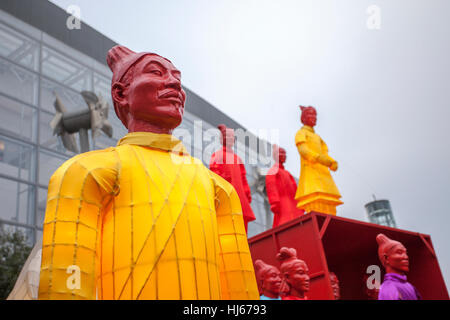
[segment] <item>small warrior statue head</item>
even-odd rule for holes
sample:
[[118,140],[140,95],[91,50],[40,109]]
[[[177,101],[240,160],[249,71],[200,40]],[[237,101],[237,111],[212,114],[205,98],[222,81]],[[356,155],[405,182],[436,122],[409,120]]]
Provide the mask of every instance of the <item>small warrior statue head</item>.
[[256,260],[254,266],[255,264],[255,269],[256,277],[260,291],[261,296],[266,297],[270,299],[278,299],[280,292],[281,281],[280,272],[275,266],[269,265],[265,263],[261,260]]
[[284,283],[289,287],[286,291],[286,297],[283,297],[283,299],[288,300],[303,300],[307,299],[305,293],[309,290],[310,282],[310,278],[308,274],[309,270],[305,262],[297,258],[297,251],[293,248],[282,247],[277,255],[277,259],[281,262],[281,272]]
[[378,254],[379,258],[387,273],[396,273],[402,275],[404,275],[409,272],[409,259],[406,248],[399,241],[392,240],[383,234],[378,234],[376,238],[378,245]]
[[316,125],[317,117],[317,113],[315,108],[311,106],[306,107],[304,106],[300,106],[301,112],[301,122],[305,125],[312,127],[313,127]]
[[230,150],[232,150],[233,147],[235,142],[234,130],[231,128],[226,127],[224,124],[220,124],[218,127],[221,133],[222,143],[223,146]]
[[286,153],[285,149],[275,144],[273,144],[272,147],[272,155],[275,162],[281,164],[279,165],[283,165],[285,163],[286,159]]
[[171,61],[156,54],[148,52],[136,53],[123,46],[116,46],[108,51],[107,62],[113,73],[111,91],[115,111],[118,117],[131,133],[140,131],[169,134],[181,123],[184,111],[186,95],[181,85],[181,72],[175,68]]

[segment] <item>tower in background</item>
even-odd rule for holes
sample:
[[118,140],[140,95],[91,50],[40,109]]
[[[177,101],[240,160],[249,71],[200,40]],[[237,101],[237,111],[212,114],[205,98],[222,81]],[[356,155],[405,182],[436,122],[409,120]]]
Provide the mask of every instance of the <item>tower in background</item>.
[[365,206],[367,213],[368,218],[371,223],[375,223],[381,225],[396,228],[396,225],[393,214],[390,204],[389,200],[376,200],[374,196],[374,201],[367,203]]

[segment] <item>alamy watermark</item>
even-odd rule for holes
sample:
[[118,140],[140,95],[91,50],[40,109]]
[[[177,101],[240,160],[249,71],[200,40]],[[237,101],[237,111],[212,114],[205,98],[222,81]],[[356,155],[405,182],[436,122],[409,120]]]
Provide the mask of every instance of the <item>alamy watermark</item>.
[[66,25],[69,30],[80,30],[81,28],[81,9],[79,6],[75,5],[69,5],[66,10],[66,11],[70,16],[68,17],[66,21]]
[[366,11],[369,16],[368,17],[366,23],[366,25],[369,30],[379,30],[381,27],[381,10],[379,6],[375,5],[370,5],[367,9]]
[[[201,160],[205,163],[209,163],[213,153],[222,148],[222,138],[219,130],[215,128],[204,129],[202,120],[195,120],[193,126],[193,130],[189,130],[184,128],[178,128],[173,131],[172,136],[183,142],[174,147],[172,156],[173,163],[189,163],[192,161],[190,157],[179,157],[175,155],[182,152],[183,145],[194,158]],[[234,129],[235,142],[233,146],[232,151],[239,156],[244,164],[268,166],[273,162],[271,144],[279,144],[279,138],[280,136],[279,129],[271,129],[261,128],[255,131],[256,135],[247,130],[239,129]],[[236,159],[230,155],[225,157],[216,159],[218,164],[236,164]]]
[[369,275],[367,279],[366,284],[367,288],[371,290],[375,289],[378,290],[380,286],[381,280],[381,271],[379,266],[377,265],[369,265],[366,270],[366,273]]
[[71,265],[67,267],[66,272],[66,273],[71,275],[66,279],[66,285],[69,290],[81,289],[81,274],[80,267],[76,265]]

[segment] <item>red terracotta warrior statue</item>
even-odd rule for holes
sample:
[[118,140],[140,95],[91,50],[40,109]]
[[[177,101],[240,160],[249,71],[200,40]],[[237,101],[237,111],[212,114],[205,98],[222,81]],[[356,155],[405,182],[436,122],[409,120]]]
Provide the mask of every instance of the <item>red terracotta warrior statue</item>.
[[222,148],[212,154],[210,162],[210,170],[222,177],[233,185],[237,192],[241,203],[245,227],[246,232],[248,229],[248,222],[255,220],[255,216],[250,205],[252,198],[250,188],[247,181],[245,167],[243,162],[239,156],[233,152],[234,140],[234,130],[225,126],[221,123],[218,127],[221,132],[222,140]]
[[272,213],[274,213],[273,228],[304,214],[304,210],[297,208],[297,203],[295,199],[295,195],[297,188],[297,184],[294,178],[284,167],[284,163],[286,160],[286,150],[274,144],[272,154],[275,163],[269,170],[266,176],[266,189]]
[[256,260],[254,266],[255,264],[255,272],[258,285],[260,293],[260,300],[282,300],[279,296],[280,293],[281,279],[280,271],[275,266],[269,265],[265,263],[261,260]]
[[420,300],[421,296],[415,287],[407,281],[406,273],[409,273],[409,259],[406,248],[400,242],[390,239],[383,234],[378,234],[376,238],[378,245],[378,255],[380,260],[386,271],[383,282],[380,287],[378,298],[378,300]]
[[330,272],[329,274],[330,278],[331,286],[333,290],[334,299],[337,300],[339,300],[341,296],[340,295],[340,288],[339,281],[335,273],[334,272]]
[[[310,281],[309,270],[305,262],[297,258],[297,251],[293,248],[282,247],[277,255],[277,259],[281,262],[281,272],[283,281],[281,291],[287,293],[282,296],[282,300],[307,300],[306,292],[309,291]],[[287,289],[283,288],[287,285]]]

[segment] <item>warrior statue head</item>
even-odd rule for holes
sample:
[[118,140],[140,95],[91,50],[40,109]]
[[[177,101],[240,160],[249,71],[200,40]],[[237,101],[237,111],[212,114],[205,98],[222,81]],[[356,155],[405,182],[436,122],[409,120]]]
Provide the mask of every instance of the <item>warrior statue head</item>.
[[305,125],[312,127],[313,127],[316,125],[317,117],[317,113],[315,108],[311,106],[306,107],[302,106],[300,106],[301,112],[301,122]]
[[275,162],[280,164],[284,164],[286,160],[286,153],[285,149],[275,144],[273,144],[272,147],[272,155]]
[[260,292],[260,294],[270,298],[276,298],[279,296],[281,283],[280,271],[275,266],[269,265],[265,263],[261,260],[256,260],[254,266],[255,264],[255,272],[257,281]]
[[399,242],[388,238],[385,234],[379,233],[376,238],[378,245],[378,255],[380,260],[382,264],[385,268],[387,273],[395,273],[403,275],[409,272],[409,259],[406,248]]
[[224,124],[220,124],[218,127],[219,131],[220,129],[222,140],[222,145],[228,149],[232,149],[234,145],[235,141],[234,130],[225,126]]
[[171,61],[154,53],[147,52],[137,53],[123,46],[116,46],[109,50],[107,57],[107,62],[113,73],[111,91],[115,111],[118,117],[130,132],[144,131],[149,132],[170,134],[181,122],[183,117],[186,95],[181,85],[181,72],[175,68]]
[[294,296],[300,298],[304,298],[307,291],[309,291],[310,282],[310,278],[308,274],[309,270],[305,262],[297,257],[297,251],[293,248],[282,247],[277,255],[277,259],[282,263],[280,268],[284,283],[288,285],[287,295]]

